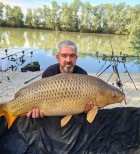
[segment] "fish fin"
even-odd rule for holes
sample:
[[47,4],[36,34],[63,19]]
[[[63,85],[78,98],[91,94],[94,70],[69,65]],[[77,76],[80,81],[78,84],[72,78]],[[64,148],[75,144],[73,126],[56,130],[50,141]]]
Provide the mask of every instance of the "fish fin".
[[14,97],[17,98],[19,96],[28,89],[29,85],[27,86],[22,88],[15,93]]
[[8,115],[10,116],[6,116],[6,117],[8,124],[8,130],[10,128],[17,117],[18,116],[14,116]]
[[98,106],[94,106],[87,114],[87,120],[89,123],[93,123],[92,122],[94,119],[98,111]]
[[[108,97],[108,92],[107,91],[103,91],[99,93],[96,99],[96,103],[99,105],[100,104],[101,108],[103,104],[103,107],[106,103],[109,96]],[[106,97],[105,98],[105,96],[106,96]]]
[[8,124],[8,130],[10,128],[12,124],[15,120],[17,117],[18,116],[13,116],[9,114],[8,114],[6,105],[8,104],[3,103],[5,104],[0,104],[0,116],[5,116],[6,119]]
[[0,113],[0,117],[2,115],[4,115],[7,121],[8,125],[8,129],[9,129],[17,117],[18,116],[13,116],[9,115],[6,111],[4,112],[1,114]]
[[14,97],[16,98],[21,95],[22,91],[26,88],[23,88],[21,89],[15,93]]
[[69,121],[71,119],[72,115],[69,115],[65,116],[65,117],[61,119],[61,127],[65,126]]

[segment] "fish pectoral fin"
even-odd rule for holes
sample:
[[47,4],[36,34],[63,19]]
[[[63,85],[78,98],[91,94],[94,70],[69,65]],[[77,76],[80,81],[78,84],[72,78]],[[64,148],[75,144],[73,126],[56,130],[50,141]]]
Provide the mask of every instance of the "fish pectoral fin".
[[15,93],[14,98],[16,98],[21,95],[24,90],[26,90],[27,87],[24,87],[22,88],[18,91]]
[[94,119],[98,111],[98,106],[94,106],[87,114],[87,120],[89,123],[93,123],[92,122]]
[[69,115],[65,116],[65,117],[61,119],[61,127],[65,126],[69,121],[71,119],[72,115]]

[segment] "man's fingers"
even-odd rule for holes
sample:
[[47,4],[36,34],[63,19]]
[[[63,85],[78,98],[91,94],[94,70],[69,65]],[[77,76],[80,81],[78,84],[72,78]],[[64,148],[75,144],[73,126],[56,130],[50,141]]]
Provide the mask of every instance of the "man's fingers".
[[85,112],[87,113],[88,109],[88,104],[86,104],[84,111]]
[[90,111],[93,107],[93,103],[91,102],[89,102],[89,109]]
[[27,117],[30,117],[32,115],[32,111],[30,111],[27,113]]
[[91,109],[92,109],[94,105],[93,104],[91,101],[90,103],[91,107],[90,105]]
[[32,118],[36,118],[36,110],[35,107],[32,111]]
[[37,107],[37,109],[35,109],[35,115],[37,119],[40,115],[40,111]]
[[85,107],[84,112],[86,112],[86,113],[92,109],[93,107],[93,103],[92,102],[88,102]]
[[27,117],[31,117],[30,116],[33,118],[39,118],[39,117],[43,118],[44,117],[44,113],[39,110],[41,109],[35,108],[33,109],[27,113]]

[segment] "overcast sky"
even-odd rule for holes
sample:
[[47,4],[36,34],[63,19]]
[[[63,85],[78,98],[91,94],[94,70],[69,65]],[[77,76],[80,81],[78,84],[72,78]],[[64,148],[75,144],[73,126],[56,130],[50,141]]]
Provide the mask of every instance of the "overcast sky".
[[[9,4],[12,8],[15,5],[17,5],[21,7],[24,12],[26,12],[24,11],[28,8],[33,8],[42,7],[44,4],[49,5],[51,5],[49,4],[53,1],[51,0],[0,0],[2,2],[5,4]],[[83,2],[87,2],[87,1],[92,5],[96,5],[108,3],[112,3],[117,4],[122,2],[126,2],[125,3],[133,6],[137,4],[140,4],[140,0],[80,0]],[[72,0],[56,0],[57,3],[60,4],[63,2],[66,2],[71,3],[74,1]]]

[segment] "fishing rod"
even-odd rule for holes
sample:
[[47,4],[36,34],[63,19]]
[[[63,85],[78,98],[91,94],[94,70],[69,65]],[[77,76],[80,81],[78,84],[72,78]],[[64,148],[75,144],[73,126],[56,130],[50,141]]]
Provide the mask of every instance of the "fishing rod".
[[[117,59],[114,57],[114,52],[112,44],[109,33],[109,30],[107,29],[108,33],[108,36],[111,48],[112,52],[112,57],[113,63],[112,68],[113,66],[113,71],[114,71],[112,75],[114,74],[116,80],[116,84],[123,93],[124,89],[123,91],[123,85],[121,81],[118,69],[118,64],[116,60],[118,60],[118,56]],[[124,98],[125,104],[128,104],[126,102],[126,98],[125,100]]]
[[[120,52],[120,55],[115,55],[113,50],[112,43],[111,45],[111,50],[113,51],[113,55],[107,55],[102,53],[98,51],[96,51],[95,56],[98,58],[102,58],[103,61],[108,61],[106,60],[110,61],[114,61],[114,58],[117,62],[121,62],[119,63],[123,62],[121,63],[126,62],[126,59],[129,58],[139,58],[139,55],[134,55],[122,54],[122,52]],[[111,41],[110,36],[109,38],[110,43]]]
[[107,81],[107,83],[108,83],[112,76],[114,72],[113,71]]
[[24,54],[24,53],[23,51],[23,55],[19,57],[16,59],[14,60],[16,61],[23,58],[24,57],[29,54],[33,55],[31,54],[33,54],[33,51],[38,50],[36,49],[34,50],[27,52],[29,53]]
[[[110,79],[112,77],[113,73],[115,78],[116,84],[122,92],[123,90],[123,86],[122,88],[123,85],[120,78],[119,72],[117,66],[118,68],[118,62],[119,64],[118,58],[119,57],[115,56],[112,44],[111,39],[109,33],[109,31],[107,30],[109,42],[111,47],[111,53],[112,53],[110,57],[110,63],[98,76],[98,77],[105,72],[108,68],[112,66],[113,70],[113,72],[109,78]],[[108,56],[105,56],[104,59],[107,59]]]
[[104,73],[111,65],[110,63],[98,76],[98,77]]
[[[127,74],[128,74],[136,90],[137,90],[137,88],[130,74],[127,69],[125,64],[127,56],[128,57],[132,57],[130,56],[135,57],[140,57],[138,56],[132,55],[128,55],[124,54],[123,56],[115,56],[115,54],[113,60],[114,58],[116,62],[119,63],[123,63],[125,69]],[[117,66],[112,63],[112,65],[109,65],[102,73],[101,72],[99,76],[98,74],[98,78],[106,69],[107,69],[111,66],[113,67],[113,71],[114,71],[111,75],[107,82],[109,81],[115,71],[116,74],[118,74],[118,79],[119,77],[119,75],[116,67],[114,66]],[[121,86],[121,82],[118,81],[116,76],[115,75],[116,82],[118,86]],[[112,57],[113,56],[106,56],[111,58],[111,60],[108,61],[112,62]],[[96,75],[97,75],[100,71],[104,65],[103,65],[99,71],[98,71]],[[118,58],[121,58],[121,60],[118,60]],[[106,63],[107,58],[105,61]],[[102,57],[101,55],[100,57]]]
[[[105,65],[107,61],[107,56],[103,56],[102,60],[104,61],[105,60],[105,63],[101,67],[98,72],[95,74],[98,75],[98,77],[102,74],[111,66],[111,64],[108,65],[107,68],[103,70],[101,73],[98,75],[98,74]],[[110,79],[112,77],[113,73],[111,75],[109,78],[107,82],[107,84]],[[100,57],[102,57],[101,55]],[[110,63],[112,63],[110,62]],[[97,54],[97,53],[96,53]],[[98,55],[97,56],[98,56]]]
[[8,50],[11,50],[16,49],[16,50],[21,48],[2,48],[4,49],[0,49],[0,51],[2,51],[6,52],[7,55]]
[[8,55],[7,54],[8,50],[6,49],[5,48],[6,56],[7,57],[3,57],[0,59],[3,59],[11,57],[18,54],[22,52],[23,54],[24,52],[25,51],[29,49],[22,50],[12,54]]
[[[25,55],[23,51],[23,53],[24,54],[16,59],[13,60],[16,61],[17,66],[12,66],[11,64],[11,66],[12,71],[14,67],[16,72],[16,69],[17,71],[18,66],[23,64],[25,61],[24,57],[25,58],[28,54],[31,54],[31,58],[32,56],[34,51],[38,50],[37,49],[33,50],[29,52],[28,51]],[[20,65],[17,61],[19,60],[21,63]]]
[[[118,69],[118,65],[119,63],[123,63],[124,67],[126,71],[126,72],[130,78],[136,90],[137,90],[137,88],[130,74],[127,69],[125,64],[127,57],[133,57],[131,58],[135,57],[139,57],[139,56],[124,54],[123,56],[121,52],[119,56],[116,56],[114,53],[114,52],[112,44],[109,33],[109,30],[108,32],[108,36],[111,48],[112,54],[111,56],[104,57],[107,58],[109,57],[110,59],[111,64],[107,66],[107,68],[101,72],[98,76],[98,77],[107,69],[111,66],[112,66],[113,70],[113,72],[109,78],[108,80],[108,82],[114,73],[114,79],[115,77],[116,85],[121,89],[119,90],[124,91],[123,89],[123,85],[121,81]],[[125,103],[126,105],[126,101],[125,99]],[[120,57],[120,61],[119,59]]]
[[33,80],[41,75],[42,75],[42,73],[38,75],[25,82],[23,83],[26,84]]
[[[15,72],[17,70],[18,66],[22,65],[25,61],[24,57],[29,54],[31,53],[31,57],[32,57],[33,51],[38,50],[36,49],[31,51],[30,51],[25,54],[25,50],[23,52],[22,50],[22,55],[21,56],[17,58],[17,54],[15,54],[16,58],[13,58],[13,57],[9,60],[16,62],[16,65],[10,65],[12,66],[8,67],[12,69],[13,72],[15,67]],[[27,50],[28,50],[30,49],[25,49]],[[20,62],[21,62],[21,64],[19,63]],[[19,62],[18,61],[19,60]]]
[[98,74],[101,70],[106,64],[106,60],[103,65],[101,67],[97,72],[96,75],[98,75]]
[[8,50],[11,49],[21,49],[19,48],[2,48],[4,49],[0,49],[2,51]]
[[131,58],[136,58],[140,56],[131,55],[133,56],[129,55],[125,55],[125,54],[121,56],[122,55],[113,55],[115,56],[110,55],[106,55],[102,54],[103,55],[99,55],[95,57],[101,57],[101,58],[105,56],[106,56],[106,60],[108,58],[112,59],[112,57],[118,58],[119,59],[120,58],[122,62],[124,60],[122,59]]
[[112,59],[113,63],[112,68],[113,66],[114,75],[116,80],[116,84],[123,92],[123,86],[122,88],[123,85],[121,80],[120,77],[118,69],[118,56],[116,59],[115,57],[113,48],[111,40],[109,33],[109,30],[107,29],[109,41],[110,43],[112,54]]

